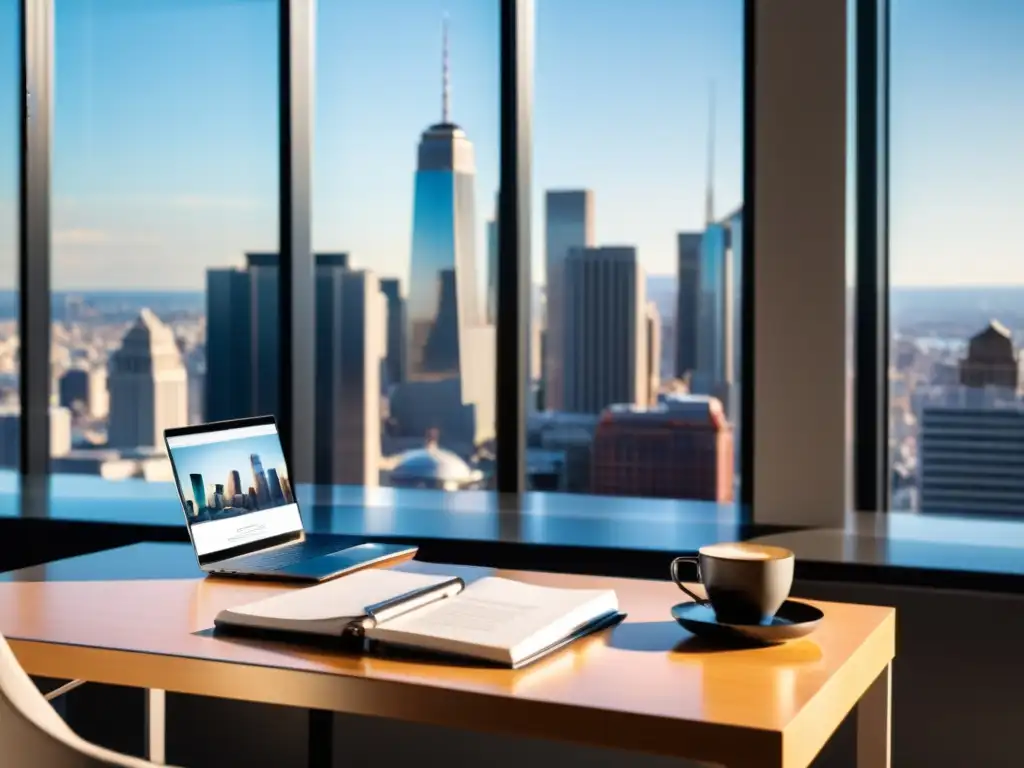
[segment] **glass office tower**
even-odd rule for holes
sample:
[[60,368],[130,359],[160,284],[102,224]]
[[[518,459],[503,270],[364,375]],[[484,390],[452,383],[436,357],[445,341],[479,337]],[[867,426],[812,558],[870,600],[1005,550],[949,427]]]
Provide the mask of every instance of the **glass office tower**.
[[738,422],[738,386],[742,373],[742,347],[743,343],[740,304],[743,288],[743,208],[741,207],[730,215],[726,222],[728,229],[728,240],[729,262],[731,273],[732,309],[732,330],[731,353],[733,361],[732,379],[734,387],[733,397],[735,401],[733,410],[729,410],[729,416]]
[[594,195],[590,189],[574,190],[551,190],[546,193],[545,204],[546,328],[547,332],[543,363],[545,407],[550,410],[572,410],[566,405],[571,396],[567,391],[565,367],[567,358],[572,352],[568,347],[565,337],[567,328],[566,289],[564,282],[565,263],[574,249],[593,247],[595,243],[594,228]]
[[[215,268],[207,271],[207,365],[205,381],[205,421],[215,421],[278,413],[280,367],[278,254],[272,252],[246,253],[246,268]],[[332,267],[347,270],[348,258],[347,253],[329,252],[314,254],[317,268]]]
[[419,160],[416,174],[410,284],[407,306],[408,324],[408,378],[413,381],[434,380],[460,374],[460,329],[482,324],[477,292],[474,228],[474,180],[473,149],[464,132],[453,124],[445,122],[430,127],[423,135],[419,148]]
[[699,282],[700,290],[697,342],[697,363],[692,383],[695,393],[713,395],[727,402],[729,388],[733,379],[733,326],[735,313],[734,302],[733,266],[728,247],[728,229],[722,223],[708,223],[701,241]]
[[387,346],[384,370],[384,386],[388,387],[401,383],[405,379],[407,345],[405,340],[406,326],[406,301],[401,292],[400,281],[396,278],[385,278],[380,280],[380,289],[386,298],[387,306]]
[[700,259],[702,234],[682,232],[677,235],[677,299],[675,329],[675,376],[681,377],[694,372],[697,367],[697,351],[700,322],[699,314],[700,298]]
[[423,436],[430,430],[440,430],[439,443],[461,454],[471,453],[474,445],[494,435],[494,330],[484,317],[476,264],[475,169],[473,146],[462,129],[450,121],[449,110],[446,40],[442,120],[426,129],[419,142],[415,184],[410,279],[406,308],[407,322],[405,383],[392,394],[391,409],[399,433],[406,437]]

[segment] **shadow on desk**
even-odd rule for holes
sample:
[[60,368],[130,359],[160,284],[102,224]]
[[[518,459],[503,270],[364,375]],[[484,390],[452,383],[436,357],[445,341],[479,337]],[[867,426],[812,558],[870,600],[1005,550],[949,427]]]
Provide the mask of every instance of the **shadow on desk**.
[[820,647],[810,638],[775,646],[760,647],[756,645],[740,641],[733,643],[714,642],[694,636],[673,621],[623,623],[611,631],[608,641],[609,646],[622,650],[637,652],[666,653],[697,656],[720,655],[755,649],[768,663],[789,664],[821,661],[822,655]]

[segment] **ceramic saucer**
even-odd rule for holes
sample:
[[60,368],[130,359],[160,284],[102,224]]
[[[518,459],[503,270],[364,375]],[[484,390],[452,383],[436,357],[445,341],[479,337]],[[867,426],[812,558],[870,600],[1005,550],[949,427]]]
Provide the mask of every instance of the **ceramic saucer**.
[[778,644],[806,636],[817,627],[824,615],[821,610],[811,605],[793,600],[786,600],[768,624],[727,624],[719,622],[710,604],[689,602],[678,604],[671,609],[672,615],[679,624],[697,636],[712,640],[731,642],[752,642],[762,644]]

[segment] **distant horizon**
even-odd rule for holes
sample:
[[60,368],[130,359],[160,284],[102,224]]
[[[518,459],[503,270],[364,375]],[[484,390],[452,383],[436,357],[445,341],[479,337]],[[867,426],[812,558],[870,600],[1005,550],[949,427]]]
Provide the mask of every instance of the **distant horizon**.
[[[206,294],[205,287],[193,288],[172,288],[164,289],[143,287],[139,288],[117,288],[64,287],[51,289],[51,294],[70,294],[78,293],[131,295],[148,294]],[[996,284],[926,284],[928,283],[890,285],[890,290],[992,290],[1024,288],[1024,281],[1018,283],[1012,282]],[[676,275],[669,273],[648,273],[645,277],[649,280],[653,279],[678,280]],[[18,289],[0,284],[0,291],[10,293],[18,293]],[[543,282],[534,282],[533,287],[545,287]],[[402,280],[401,285],[404,290],[405,284]],[[857,286],[848,285],[849,289]],[[377,277],[387,277],[385,274]]]

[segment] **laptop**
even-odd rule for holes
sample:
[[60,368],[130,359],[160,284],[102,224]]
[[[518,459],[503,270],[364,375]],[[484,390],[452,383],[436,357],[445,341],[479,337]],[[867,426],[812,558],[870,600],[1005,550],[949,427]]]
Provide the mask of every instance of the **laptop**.
[[337,537],[326,543],[307,538],[284,456],[275,419],[269,416],[218,422],[166,430],[164,435],[190,537],[201,570],[211,574],[265,577],[317,583],[373,564],[413,556],[418,549],[411,545],[353,542],[352,546],[339,545]]

